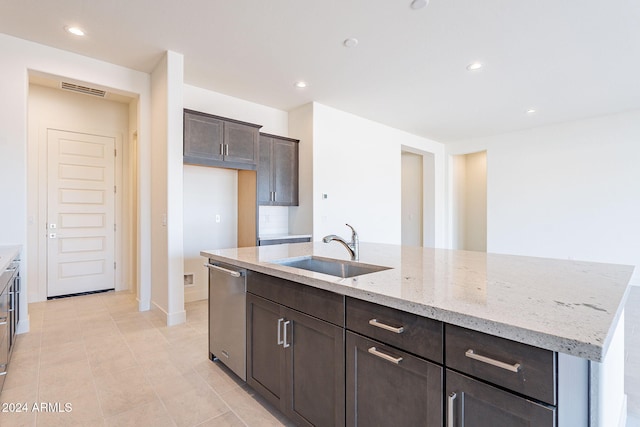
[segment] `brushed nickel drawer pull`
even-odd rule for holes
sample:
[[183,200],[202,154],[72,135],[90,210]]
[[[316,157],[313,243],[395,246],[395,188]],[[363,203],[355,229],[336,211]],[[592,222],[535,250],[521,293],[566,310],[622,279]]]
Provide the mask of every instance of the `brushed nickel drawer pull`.
[[277,345],[282,345],[284,342],[281,337],[281,326],[283,321],[284,323],[284,318],[280,318],[277,322]]
[[447,427],[454,427],[454,402],[457,396],[458,395],[454,392],[453,392],[448,395],[447,402]]
[[520,363],[511,364],[493,359],[489,357],[480,355],[475,353],[473,349],[469,349],[465,352],[465,356],[472,359],[500,368],[513,372],[517,373],[521,367]]
[[397,357],[397,358],[384,353],[380,351],[374,347],[372,347],[368,349],[369,353],[395,364],[399,364],[403,359],[402,357]]
[[376,318],[369,320],[369,324],[376,327],[393,332],[399,334],[403,333],[404,331],[404,327],[395,327],[379,322]]
[[291,322],[292,321],[286,320],[283,324],[283,348],[287,348],[290,347],[291,344],[287,342],[287,327]]

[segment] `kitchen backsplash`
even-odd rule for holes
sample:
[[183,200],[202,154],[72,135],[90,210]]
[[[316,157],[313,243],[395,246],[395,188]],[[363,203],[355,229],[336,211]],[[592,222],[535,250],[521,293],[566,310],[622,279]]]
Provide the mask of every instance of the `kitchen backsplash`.
[[278,206],[259,206],[259,235],[271,235],[288,234],[289,211],[288,207]]

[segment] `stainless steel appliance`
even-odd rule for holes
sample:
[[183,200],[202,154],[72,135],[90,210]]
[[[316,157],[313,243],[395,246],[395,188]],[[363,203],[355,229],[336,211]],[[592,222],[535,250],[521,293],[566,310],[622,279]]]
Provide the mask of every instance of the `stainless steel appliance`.
[[209,351],[211,360],[219,360],[239,376],[242,380],[246,381],[246,270],[216,262],[210,259],[207,265],[209,272]]
[[15,334],[18,317],[17,306],[20,281],[18,273],[19,267],[19,260],[15,259],[0,275],[0,391],[2,391],[15,338]]

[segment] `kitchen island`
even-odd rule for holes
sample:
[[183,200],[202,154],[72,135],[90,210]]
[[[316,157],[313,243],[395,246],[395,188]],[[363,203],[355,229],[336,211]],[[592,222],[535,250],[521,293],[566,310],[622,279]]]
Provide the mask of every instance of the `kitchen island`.
[[[458,331],[483,334],[530,347],[531,353],[540,348],[552,354],[552,395],[546,401],[533,392],[524,392],[515,386],[504,385],[498,380],[489,380],[501,394],[504,388],[541,402],[541,407],[553,407],[553,425],[565,426],[590,425],[615,426],[624,421],[626,410],[624,391],[624,307],[634,267],[617,265],[437,249],[405,247],[394,245],[362,243],[360,247],[360,263],[389,267],[385,270],[349,278],[342,278],[278,264],[283,259],[307,258],[311,256],[346,260],[348,256],[343,247],[321,243],[304,243],[263,247],[202,251],[201,255],[212,260],[247,269],[258,275],[272,277],[345,297],[348,317],[349,304],[361,301],[397,310],[441,323],[448,342]],[[442,360],[432,357],[427,359],[442,365],[444,382],[461,372],[477,378],[480,371],[469,372],[446,364],[453,358],[445,345]],[[520,363],[509,363],[514,372],[526,370]],[[479,358],[469,348],[467,358]],[[447,393],[446,398],[453,401],[455,393]]]

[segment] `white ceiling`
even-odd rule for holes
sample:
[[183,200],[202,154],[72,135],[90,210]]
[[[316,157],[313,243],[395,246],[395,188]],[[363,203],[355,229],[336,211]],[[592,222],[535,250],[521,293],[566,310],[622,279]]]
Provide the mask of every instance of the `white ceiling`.
[[[149,73],[166,49],[184,54],[186,83],[284,110],[314,101],[442,142],[488,135],[640,108],[640,1],[632,0],[431,0],[427,8],[413,11],[408,0],[0,0],[0,32],[78,53]],[[83,39],[66,34],[64,26],[80,25],[88,34]],[[465,67],[476,59],[486,64],[480,71],[468,72]],[[356,37],[361,43],[355,48],[345,48],[342,43],[348,37]],[[303,90],[294,87],[295,80],[306,80],[310,86]],[[531,107],[538,111],[533,115],[524,113]]]

